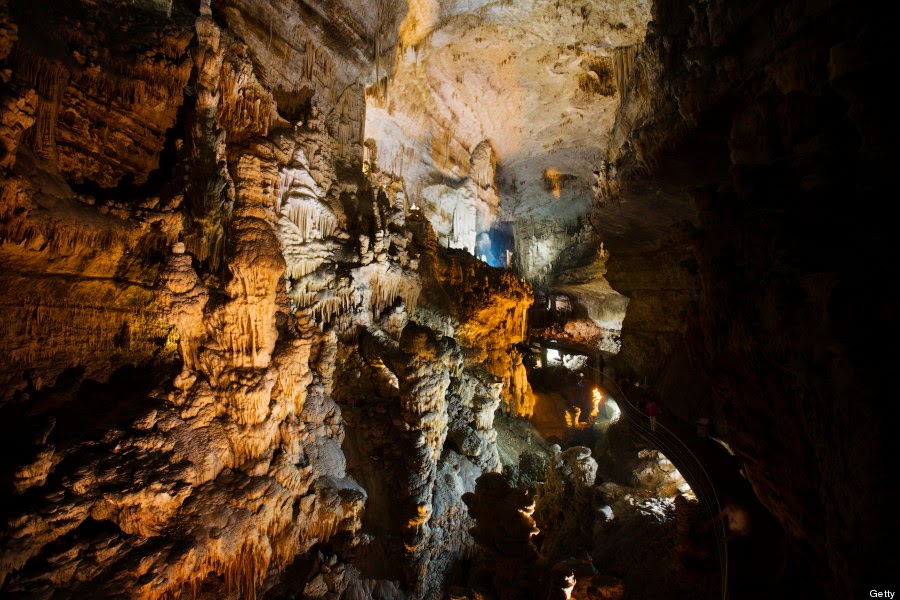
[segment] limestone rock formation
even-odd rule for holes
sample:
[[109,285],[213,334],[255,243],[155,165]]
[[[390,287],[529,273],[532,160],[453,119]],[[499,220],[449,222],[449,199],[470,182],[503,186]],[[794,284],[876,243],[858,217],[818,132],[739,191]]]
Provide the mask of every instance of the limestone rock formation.
[[[635,470],[578,446],[552,454],[537,508],[497,474],[517,464],[521,483],[541,489],[535,473],[546,443],[498,446],[498,426],[536,414],[532,349],[563,348],[642,385],[639,400],[656,399],[673,431],[726,457],[727,477],[709,464],[718,484],[746,492],[755,524],[752,544],[735,543],[734,597],[781,593],[850,598],[894,567],[896,554],[886,412],[896,316],[890,220],[878,216],[893,187],[897,134],[883,77],[896,71],[897,10],[839,0],[729,3],[718,0],[537,0],[530,2],[471,0],[0,0],[0,440],[0,593],[18,597],[196,597],[433,598],[499,591],[512,597],[614,597],[645,592],[623,561],[672,564],[661,581],[688,595],[706,583],[711,554],[688,501],[661,489],[671,473],[654,450],[638,460],[656,496],[597,479]],[[528,446],[532,459],[509,457],[509,448]]]
[[525,490],[510,487],[501,474],[486,474],[479,478],[474,491],[462,496],[476,524],[471,532],[477,543],[487,552],[492,588],[503,599],[534,597],[540,588],[540,572],[538,551],[531,538],[539,532],[531,515],[534,510],[534,501]]
[[[471,314],[437,302],[421,317],[427,322],[443,316],[472,331],[468,344],[489,336],[492,359],[464,360],[457,342],[413,321],[421,289],[435,273],[418,271],[423,247],[433,263],[446,260],[428,226],[408,226],[402,183],[379,171],[361,177],[362,88],[357,82],[370,59],[346,54],[317,24],[301,18],[301,31],[269,17],[269,46],[260,45],[256,5],[201,5],[198,17],[180,4],[125,10],[110,1],[84,20],[76,6],[54,8],[44,24],[34,18],[34,8],[3,6],[3,56],[6,62],[2,135],[4,287],[15,292],[13,327],[5,328],[5,414],[36,422],[21,434],[2,533],[1,583],[8,592],[26,595],[108,593],[147,598],[193,592],[213,596],[237,589],[246,598],[277,584],[277,575],[296,559],[328,544],[334,553],[306,585],[308,595],[404,587],[425,595],[439,594],[446,574],[471,545],[460,498],[482,472],[500,469],[492,423],[504,380],[513,381],[521,405],[528,384],[500,355],[524,336],[526,286],[478,266],[501,290],[495,310]],[[389,421],[409,447],[398,447],[396,479],[406,481],[397,523],[368,522],[374,533],[363,534],[363,514],[392,498],[365,475],[366,463],[354,450],[376,419],[344,436],[379,388],[396,399],[397,421]],[[396,534],[404,541],[398,572],[367,573],[335,562],[349,552],[374,554]],[[108,412],[131,364],[141,368],[140,383],[100,426],[80,431],[61,421],[94,407]],[[271,41],[306,39],[299,71],[274,74]],[[307,82],[312,107],[283,91],[279,80]],[[352,362],[363,360],[375,376],[351,393]],[[478,446],[445,447],[452,417],[456,431],[468,431]],[[477,161],[482,197],[492,188],[490,155]],[[391,37],[391,20],[363,24],[369,35]],[[112,21],[121,35],[113,45],[104,42],[103,26]],[[349,7],[334,5],[329,17],[350,20]],[[38,35],[50,35],[50,45],[35,44]]]
[[563,452],[557,444],[550,448],[551,455],[547,479],[539,495],[536,519],[552,532],[553,537],[544,541],[542,551],[546,556],[561,559],[569,555],[574,555],[579,548],[590,547],[584,535],[591,536],[591,530],[586,525],[585,521],[590,522],[595,502],[595,490],[594,485],[597,473],[597,461],[592,457],[590,448],[575,446]]

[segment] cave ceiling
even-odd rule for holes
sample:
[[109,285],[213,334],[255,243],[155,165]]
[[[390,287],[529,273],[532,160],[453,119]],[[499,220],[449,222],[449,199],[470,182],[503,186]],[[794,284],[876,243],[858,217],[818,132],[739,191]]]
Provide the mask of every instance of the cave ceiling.
[[469,175],[471,152],[483,141],[490,143],[496,162],[496,182],[501,202],[497,220],[550,219],[573,222],[588,210],[593,200],[593,174],[604,154],[619,102],[614,65],[616,51],[642,42],[650,14],[649,1],[564,1],[511,2],[411,0],[399,33],[399,54],[393,75],[385,86],[369,91],[366,136],[377,140],[379,164],[385,169],[403,175],[413,195],[432,184],[459,181]]

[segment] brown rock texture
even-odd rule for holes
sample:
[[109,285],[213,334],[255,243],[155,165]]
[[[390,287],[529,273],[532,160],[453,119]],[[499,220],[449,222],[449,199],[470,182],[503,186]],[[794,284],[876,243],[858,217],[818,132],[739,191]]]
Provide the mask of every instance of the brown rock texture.
[[801,1],[549,0],[522,2],[475,0],[0,0],[0,440],[0,593],[25,598],[111,597],[441,598],[472,569],[471,595],[492,587],[514,596],[572,597],[571,577],[585,576],[584,594],[617,598],[630,591],[575,554],[610,531],[578,530],[584,513],[595,523],[602,495],[585,448],[554,454],[538,517],[548,545],[543,559],[536,553],[530,498],[503,482],[496,424],[536,412],[529,376],[529,342],[542,341],[607,360],[607,367],[642,384],[675,428],[709,417],[713,434],[729,444],[755,496],[777,522],[768,540],[787,540],[771,554],[803,568],[803,586],[775,567],[771,577],[750,578],[760,554],[747,554],[733,596],[859,597],[893,573],[897,557],[889,412],[897,317],[891,221],[882,215],[893,194],[898,134],[885,77],[897,71],[897,9],[836,0]]
[[439,252],[436,239],[432,238],[420,248],[421,258],[420,272],[423,278],[423,302],[419,312],[424,322],[454,337],[463,349],[467,364],[479,364],[502,383],[502,397],[505,411],[522,416],[529,416],[533,409],[533,397],[525,375],[520,352],[510,347],[525,340],[527,332],[527,314],[533,299],[530,285],[510,272],[492,268],[463,251]]
[[[433,291],[458,259],[445,255],[422,215],[407,214],[402,181],[373,167],[362,176],[364,89],[358,82],[373,65],[366,49],[375,37],[389,49],[401,12],[383,14],[377,22],[348,3],[281,19],[254,3],[188,8],[180,3],[45,4],[2,6],[2,204],[0,216],[5,319],[2,410],[12,449],[4,473],[0,584],[5,592],[30,597],[95,595],[158,598],[191,593],[204,597],[253,596],[282,586],[279,577],[292,563],[313,565],[302,586],[309,598],[344,592],[440,595],[449,570],[472,549],[460,497],[483,471],[500,470],[492,418],[503,393],[526,408],[528,382],[503,353],[522,340],[529,287],[470,258],[464,260],[485,305],[477,312],[439,301],[420,314],[417,307],[423,288]],[[457,342],[429,324],[452,322],[475,357],[466,357]],[[374,477],[372,455],[392,456],[392,468]],[[488,152],[479,173],[489,189],[493,166]],[[376,568],[386,556],[396,557],[390,569]]]
[[193,35],[184,22],[169,22],[157,15],[118,10],[113,3],[100,3],[88,20],[81,13],[83,7],[37,3],[27,4],[15,3],[13,13],[19,28],[19,42],[7,58],[17,85],[35,90],[39,98],[35,111],[36,124],[26,134],[27,141],[36,155],[53,162],[65,179],[78,184],[88,182],[107,188],[117,186],[127,175],[129,183],[141,184],[157,168],[166,140],[166,131],[174,125],[190,73],[188,47]]
[[[501,387],[488,375],[467,375],[457,343],[411,321],[421,289],[418,253],[395,180],[376,171],[368,181],[361,176],[363,103],[358,78],[370,59],[333,44],[332,33],[306,21],[289,35],[308,40],[296,66],[273,58],[258,43],[259,23],[248,26],[252,5],[201,7],[199,17],[176,5],[132,10],[108,1],[86,16],[81,5],[3,6],[3,128],[2,280],[9,327],[4,327],[3,410],[9,427],[25,418],[30,425],[14,435],[4,496],[0,582],[6,592],[32,597],[94,593],[157,598],[186,591],[214,598],[238,589],[246,598],[272,587],[275,576],[296,558],[328,544],[335,551],[306,586],[308,594],[397,586],[336,562],[348,549],[380,545],[396,534],[404,539],[398,579],[409,589],[437,595],[454,556],[469,551],[460,496],[483,470],[499,469],[492,422]],[[363,536],[361,519],[369,494],[351,477],[342,444],[347,432],[338,399],[350,411],[371,409],[372,381],[351,397],[344,382],[349,361],[369,356],[365,339],[384,339],[390,354],[379,368],[396,394],[400,422],[390,424],[406,441],[395,475],[410,484],[373,502],[395,502],[399,519]],[[501,311],[452,315],[458,326],[489,330],[494,353],[522,339],[524,308],[507,330],[505,318],[527,289],[513,278]],[[471,460],[444,448],[452,412],[457,428],[476,436]],[[279,89],[305,80],[307,98],[283,95]],[[331,12],[355,29],[348,8],[336,4]],[[364,48],[376,25],[365,22],[358,43]],[[492,367],[509,380],[513,371],[495,360]],[[363,435],[379,422],[369,419],[353,436]],[[349,469],[358,473],[365,466],[351,454]],[[72,419],[89,419],[95,423],[79,431]],[[260,64],[286,65],[277,76]],[[431,240],[427,222],[412,228]],[[97,409],[109,413],[100,421],[89,414]],[[518,398],[528,385],[519,374]],[[433,260],[443,253],[432,243]]]

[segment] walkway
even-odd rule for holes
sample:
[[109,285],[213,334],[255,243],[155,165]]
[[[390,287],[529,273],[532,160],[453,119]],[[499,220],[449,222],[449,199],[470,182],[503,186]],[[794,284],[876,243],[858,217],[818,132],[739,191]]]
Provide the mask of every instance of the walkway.
[[615,400],[623,414],[629,421],[632,428],[637,434],[655,445],[677,468],[699,499],[701,508],[707,518],[713,525],[721,578],[721,596],[723,600],[728,599],[728,547],[724,520],[720,517],[722,509],[713,481],[695,453],[673,429],[661,424],[657,418],[656,431],[650,431],[649,417],[632,402],[615,382],[594,367],[588,367],[589,372],[597,384],[605,389],[608,395]]

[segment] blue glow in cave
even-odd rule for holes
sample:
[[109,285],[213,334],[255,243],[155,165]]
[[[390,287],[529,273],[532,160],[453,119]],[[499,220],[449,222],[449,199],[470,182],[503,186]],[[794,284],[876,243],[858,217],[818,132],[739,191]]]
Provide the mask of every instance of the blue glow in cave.
[[492,266],[502,268],[507,268],[507,252],[514,252],[514,241],[511,224],[509,223],[501,223],[496,225],[492,226],[490,230],[480,232],[477,237],[475,255]]

